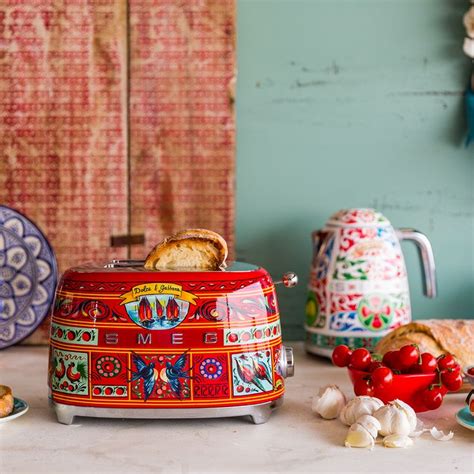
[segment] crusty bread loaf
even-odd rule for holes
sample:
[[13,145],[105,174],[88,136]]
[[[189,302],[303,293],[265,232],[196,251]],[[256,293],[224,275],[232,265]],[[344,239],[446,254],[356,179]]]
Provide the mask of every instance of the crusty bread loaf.
[[147,257],[144,265],[146,269],[153,270],[180,270],[213,271],[225,268],[228,251],[226,242],[218,233],[204,229],[188,229],[179,232],[165,239],[153,248]]
[[0,418],[8,416],[13,410],[14,404],[14,400],[11,388],[4,385],[0,385]]
[[420,348],[420,352],[429,352],[435,356],[445,353],[449,353],[453,355],[463,367],[474,364],[474,320],[430,319],[432,320],[419,320],[402,326],[391,332],[379,341],[375,349],[377,353],[384,354],[389,351],[398,349],[404,345],[416,343]]

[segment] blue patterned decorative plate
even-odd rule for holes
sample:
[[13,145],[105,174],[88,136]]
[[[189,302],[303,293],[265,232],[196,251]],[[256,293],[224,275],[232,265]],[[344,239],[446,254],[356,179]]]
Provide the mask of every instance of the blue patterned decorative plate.
[[460,410],[456,413],[456,418],[458,423],[463,426],[471,430],[474,430],[474,417],[471,413],[468,406],[466,406]]
[[19,212],[5,206],[0,206],[0,349],[10,346],[22,340],[32,333],[46,316],[53,300],[57,279],[57,270],[56,261],[52,248],[43,234],[32,222]]
[[25,401],[18,398],[14,398],[14,407],[12,413],[5,417],[0,418],[0,423],[4,423],[5,422],[10,421],[21,416],[27,412],[29,408],[29,405]]

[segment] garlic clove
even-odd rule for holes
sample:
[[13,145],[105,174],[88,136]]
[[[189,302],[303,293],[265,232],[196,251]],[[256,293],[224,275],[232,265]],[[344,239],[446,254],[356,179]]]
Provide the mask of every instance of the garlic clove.
[[357,419],[356,423],[357,423],[363,426],[371,435],[374,439],[376,439],[381,428],[381,427],[380,423],[378,419],[371,415],[363,415]]
[[345,441],[345,447],[366,448],[373,448],[375,443],[374,439],[367,429],[366,429],[361,425],[355,422],[349,429]]
[[346,398],[337,385],[328,385],[320,388],[318,394],[313,398],[312,405],[312,411],[318,414],[325,419],[334,419],[338,417],[340,412],[346,403]]
[[414,444],[412,439],[409,437],[405,435],[395,434],[394,434],[386,436],[383,440],[383,443],[385,447],[392,448],[404,448],[412,446]]
[[361,416],[366,414],[371,415],[379,408],[384,406],[383,402],[379,399],[375,397],[365,396],[358,396],[352,400],[347,403],[341,411],[340,416],[339,415],[341,421],[348,426],[350,426],[356,422]]
[[401,410],[404,411],[410,426],[410,432],[409,434],[413,432],[417,429],[418,424],[418,420],[416,414],[416,413],[412,407],[405,402],[401,400],[397,399],[393,401],[393,404]]
[[375,411],[373,415],[379,421],[381,426],[380,433],[383,436],[387,436],[393,434],[404,435],[408,436],[414,432],[416,428],[417,422],[416,414],[412,408],[404,402],[397,400],[391,402]]

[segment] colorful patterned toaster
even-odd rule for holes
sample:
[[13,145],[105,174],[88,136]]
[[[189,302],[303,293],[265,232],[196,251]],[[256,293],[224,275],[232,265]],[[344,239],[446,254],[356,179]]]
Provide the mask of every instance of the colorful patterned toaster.
[[[284,378],[294,373],[292,349],[282,345],[280,320],[274,283],[266,270],[257,266],[236,262],[227,271],[209,272],[170,272],[146,271],[138,261],[114,261],[103,266],[86,265],[66,271],[58,286],[53,309],[50,342],[49,382],[52,403],[60,423],[71,424],[75,416],[138,418],[200,418],[250,415],[256,424],[267,421],[273,409],[281,404],[284,392]],[[282,282],[289,288],[297,283],[296,274],[284,274]]]

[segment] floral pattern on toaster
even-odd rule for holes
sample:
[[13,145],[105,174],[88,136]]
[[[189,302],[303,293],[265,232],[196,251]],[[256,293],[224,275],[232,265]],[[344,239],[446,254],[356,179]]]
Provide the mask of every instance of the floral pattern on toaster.
[[218,354],[197,354],[193,356],[193,396],[197,399],[208,399],[225,397],[229,397],[228,361],[226,355]]
[[232,354],[232,370],[233,396],[241,396],[258,394],[274,390],[272,377],[273,369],[270,349],[253,352]]

